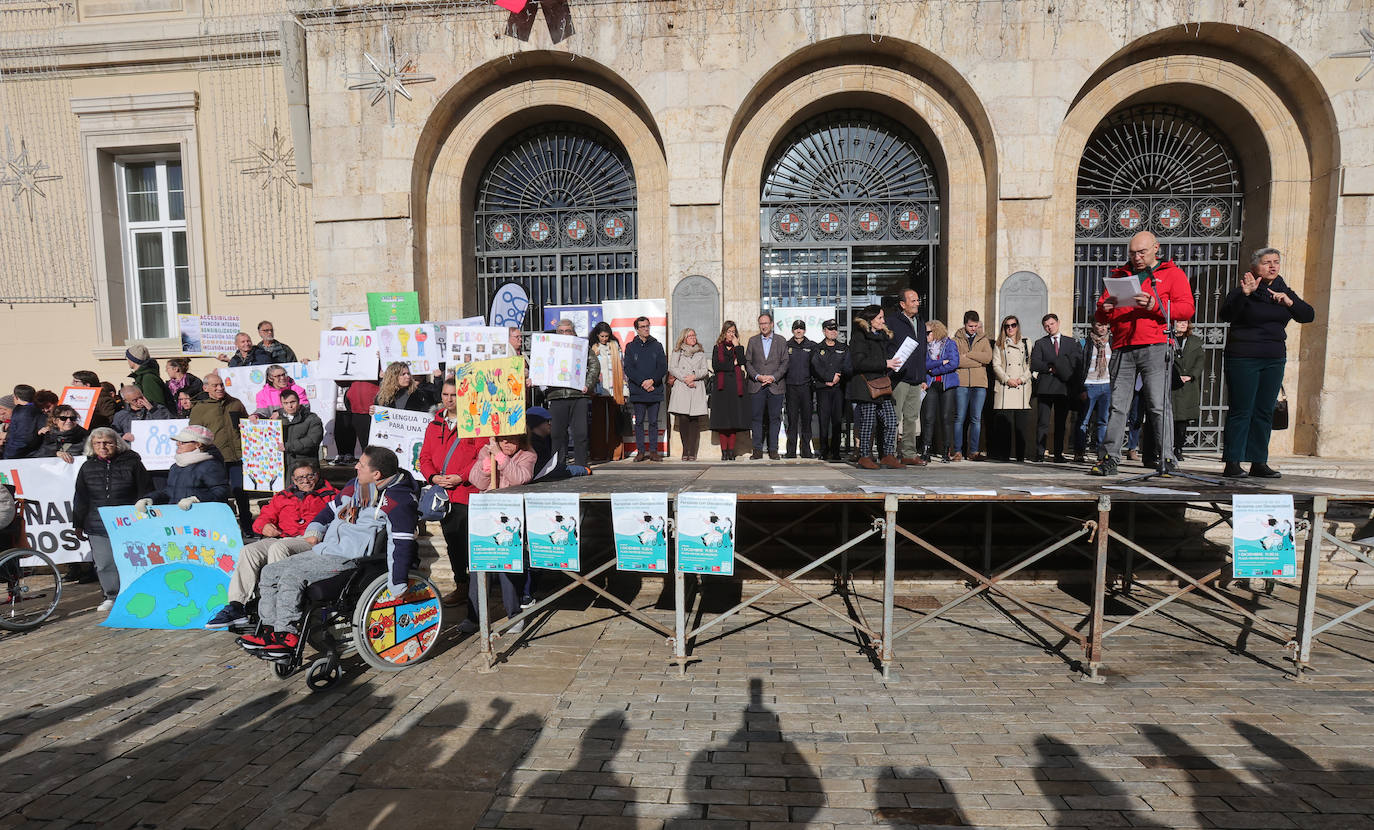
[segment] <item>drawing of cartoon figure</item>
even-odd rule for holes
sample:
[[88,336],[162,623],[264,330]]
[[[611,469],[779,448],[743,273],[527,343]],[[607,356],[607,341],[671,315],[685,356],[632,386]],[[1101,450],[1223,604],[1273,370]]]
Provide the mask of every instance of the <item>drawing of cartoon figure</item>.
[[503,547],[512,545],[519,537],[521,523],[520,519],[501,514],[497,523],[497,531],[493,536],[495,543]]
[[704,545],[713,548],[720,547],[727,539],[732,530],[732,523],[730,519],[720,517],[713,511],[708,518],[708,528],[701,538]]
[[1281,522],[1270,514],[1265,523],[1268,532],[1260,540],[1261,547],[1267,550],[1281,550],[1292,545],[1292,529],[1291,522],[1285,520]]
[[577,538],[577,523],[575,517],[565,516],[560,512],[556,512],[553,518],[554,528],[549,537],[552,544],[560,546],[566,546],[571,542],[575,542]]
[[647,546],[656,545],[665,538],[662,534],[665,526],[663,517],[656,517],[646,512],[643,516],[637,538],[640,543]]

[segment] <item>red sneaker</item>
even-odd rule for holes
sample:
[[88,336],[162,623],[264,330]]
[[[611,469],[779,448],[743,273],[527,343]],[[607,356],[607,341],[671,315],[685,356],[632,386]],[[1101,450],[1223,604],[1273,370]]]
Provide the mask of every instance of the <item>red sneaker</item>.
[[237,638],[236,643],[245,649],[251,651],[257,651],[263,649],[273,641],[273,633],[269,630],[260,635],[245,635]]
[[264,654],[271,656],[288,656],[294,653],[299,642],[299,637],[293,633],[276,634],[263,649]]

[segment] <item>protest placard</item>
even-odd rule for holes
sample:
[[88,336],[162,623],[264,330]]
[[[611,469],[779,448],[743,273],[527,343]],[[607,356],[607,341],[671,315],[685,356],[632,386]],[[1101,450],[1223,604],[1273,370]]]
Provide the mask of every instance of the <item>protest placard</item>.
[[185,511],[173,505],[154,506],[145,513],[138,513],[133,506],[103,507],[98,510],[108,532],[120,580],[121,590],[103,626],[152,629],[200,629],[228,600],[227,591],[229,576],[234,571],[242,542],[237,522],[229,506],[221,503],[200,503]]
[[1265,494],[1261,495],[1234,495],[1231,521],[1233,529],[1232,553],[1233,561],[1233,577],[1238,578],[1297,579],[1297,555],[1294,537],[1295,519],[1292,495]]
[[477,361],[510,357],[512,353],[509,343],[509,334],[507,328],[482,326],[450,326],[447,331],[446,340],[448,349],[447,367],[452,370],[461,365]]
[[671,350],[672,344],[667,335],[666,303],[665,299],[636,299],[628,300],[606,301],[602,303],[603,318],[611,327],[613,332],[623,347],[635,336],[634,320],[641,316],[647,317],[650,322],[650,334],[664,345],[665,352]]
[[169,470],[175,459],[177,447],[173,437],[190,423],[188,419],[175,419],[171,420],[155,420],[133,421],[129,424],[133,439],[130,443],[130,447],[139,454],[146,469],[152,471]]
[[220,354],[233,354],[236,349],[235,341],[237,335],[241,330],[241,317],[229,315],[200,315],[178,314],[178,323],[181,342],[181,351],[185,354],[192,354],[216,356]]
[[528,310],[529,302],[528,295],[523,287],[515,283],[505,283],[497,288],[493,299],[488,318],[492,327],[521,326]]
[[530,361],[530,383],[537,386],[565,387],[583,390],[587,372],[588,342],[582,337],[537,333],[531,336]]
[[341,328],[348,331],[362,331],[371,330],[370,315],[366,312],[349,312],[345,313],[336,313],[331,316],[331,328]]
[[676,567],[679,572],[721,575],[734,575],[736,495],[732,493],[685,492],[678,495],[676,502],[676,536],[677,550]]
[[468,521],[469,527],[469,571],[484,571],[524,572],[523,498],[517,494],[491,493],[476,493],[469,497]]
[[421,322],[417,292],[368,292],[366,295],[370,328],[374,329],[386,325],[396,325],[417,324]]
[[396,453],[402,468],[422,479],[419,467],[419,458],[427,427],[434,417],[427,412],[419,412],[376,406],[371,417],[370,445],[389,448]]
[[325,331],[320,333],[320,357],[315,375],[336,380],[374,380],[378,378],[379,345],[374,331]]
[[524,500],[530,567],[576,571],[580,569],[580,545],[579,536],[580,514],[579,495],[575,493],[528,493]]
[[612,518],[618,570],[665,573],[668,567],[667,522],[668,510],[666,493],[612,493]]
[[381,364],[383,368],[396,361],[408,363],[412,374],[422,378],[433,373],[445,359],[438,345],[434,327],[430,324],[414,324],[412,325],[382,326],[377,329],[380,351]]
[[72,464],[56,458],[30,459],[17,459],[0,462],[0,481],[15,488],[17,507],[23,514],[28,547],[48,555],[56,563],[90,561],[90,548],[83,529],[74,526],[72,520],[72,504],[77,474],[86,458],[78,455]]
[[457,367],[454,380],[457,394],[457,432],[462,437],[488,437],[511,434],[519,434],[525,432],[525,362],[522,357],[466,363]]
[[82,426],[89,429],[94,412],[95,405],[101,391],[101,387],[90,387],[68,386],[63,388],[59,400],[61,404],[71,406],[81,420]]
[[243,471],[243,489],[248,491],[275,492],[285,488],[284,462],[281,421],[273,419],[260,419],[256,421],[243,420],[240,425]]
[[603,320],[603,310],[601,305],[567,305],[559,306],[545,305],[543,309],[543,324],[542,328],[546,331],[553,331],[561,319],[568,319],[573,323],[575,332],[579,337],[585,338],[589,335],[591,328]]
[[[257,397],[267,385],[267,371],[269,367],[265,365],[255,365],[230,368],[220,368],[218,372],[224,384],[226,393],[242,402],[247,410],[251,413],[258,409]],[[297,384],[305,388],[300,379],[312,377],[311,368],[320,368],[315,364],[289,363],[280,365]],[[315,401],[307,390],[306,399],[301,402],[306,405],[310,405]]]

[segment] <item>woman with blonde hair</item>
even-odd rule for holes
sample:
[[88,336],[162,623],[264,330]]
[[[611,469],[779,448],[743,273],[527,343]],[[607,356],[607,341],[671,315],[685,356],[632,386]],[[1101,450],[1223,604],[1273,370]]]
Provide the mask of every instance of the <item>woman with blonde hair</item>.
[[592,463],[603,463],[621,458],[623,454],[620,425],[620,414],[626,399],[622,349],[609,324],[603,321],[596,324],[588,336],[594,355],[599,362],[599,379],[595,386],[591,409],[591,427],[589,439]]
[[933,454],[942,455],[945,462],[951,462],[950,447],[952,442],[956,397],[953,391],[959,386],[958,368],[960,361],[957,345],[949,336],[943,321],[932,320],[926,324],[927,346],[925,353],[926,378],[923,385],[925,392],[922,403],[922,421],[925,444],[923,458],[928,462]]
[[1031,381],[1029,342],[1023,338],[1018,317],[1009,314],[1002,321],[997,338],[991,368],[994,375],[994,431],[995,443],[990,446],[990,457],[999,461],[1011,461],[1013,448],[1016,462],[1024,462],[1031,401]]
[[710,374],[710,357],[701,346],[694,328],[684,328],[668,360],[669,413],[676,416],[677,429],[682,440],[682,461],[696,461],[699,447],[702,417],[708,414],[708,381]]
[[401,361],[396,361],[389,364],[383,373],[375,402],[376,406],[413,411],[432,412],[437,402],[431,382],[413,377],[408,363]]
[[736,323],[726,319],[711,353],[710,364],[714,378],[709,395],[709,428],[717,432],[722,460],[729,461],[736,459],[735,447],[738,431],[750,429],[752,421],[751,402],[747,392],[745,347],[741,343]]

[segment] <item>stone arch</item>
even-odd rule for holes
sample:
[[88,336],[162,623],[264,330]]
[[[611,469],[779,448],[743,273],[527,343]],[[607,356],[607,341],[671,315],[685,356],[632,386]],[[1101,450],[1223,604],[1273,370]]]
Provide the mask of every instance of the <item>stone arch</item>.
[[[863,53],[847,39],[819,44],[790,58],[755,85],[727,135],[722,205],[724,234],[725,308],[728,319],[749,319],[758,311],[760,292],[760,183],[771,152],[797,124],[823,112],[844,108],[873,109],[903,124],[920,138],[937,169],[943,193],[940,275],[949,308],[984,307],[991,296],[993,248],[995,146],[987,120],[973,99],[977,116],[970,116],[969,105],[940,78],[905,59],[923,57],[883,53],[904,46],[895,40],[880,48],[863,37]],[[958,74],[932,55],[928,60],[958,79]]]
[[[1055,150],[1054,189],[1050,207],[1053,258],[1050,270],[1051,307],[1068,307],[1072,301],[1074,233],[1072,221],[1057,221],[1073,214],[1078,168],[1086,144],[1099,123],[1119,108],[1145,102],[1173,103],[1204,113],[1229,137],[1239,156],[1246,181],[1247,214],[1243,230],[1243,252],[1267,244],[1285,251],[1284,273],[1293,274],[1292,285],[1305,297],[1323,298],[1329,290],[1332,229],[1324,226],[1322,204],[1329,204],[1334,216],[1334,193],[1329,186],[1335,157],[1332,146],[1314,150],[1309,141],[1327,132],[1323,125],[1299,118],[1276,84],[1221,54],[1181,54],[1167,53],[1130,61],[1120,57],[1108,61],[1116,70],[1098,72],[1075,100],[1060,130]],[[1290,389],[1304,385],[1297,356],[1308,356],[1308,383],[1319,386],[1323,372],[1322,357],[1308,352],[1308,331],[1301,332],[1292,342],[1286,383]],[[1278,451],[1315,451],[1315,423],[1306,427],[1274,435]]]
[[642,296],[666,296],[668,251],[667,164],[657,127],[638,98],[615,75],[587,60],[578,70],[567,71],[568,57],[560,54],[557,75],[536,56],[526,56],[513,72],[497,71],[511,63],[503,59],[468,75],[446,94],[421,133],[412,174],[415,282],[426,319],[451,319],[475,312],[476,258],[473,221],[477,184],[486,163],[505,141],[527,127],[552,119],[590,125],[621,143],[635,171],[638,208],[639,291]]

